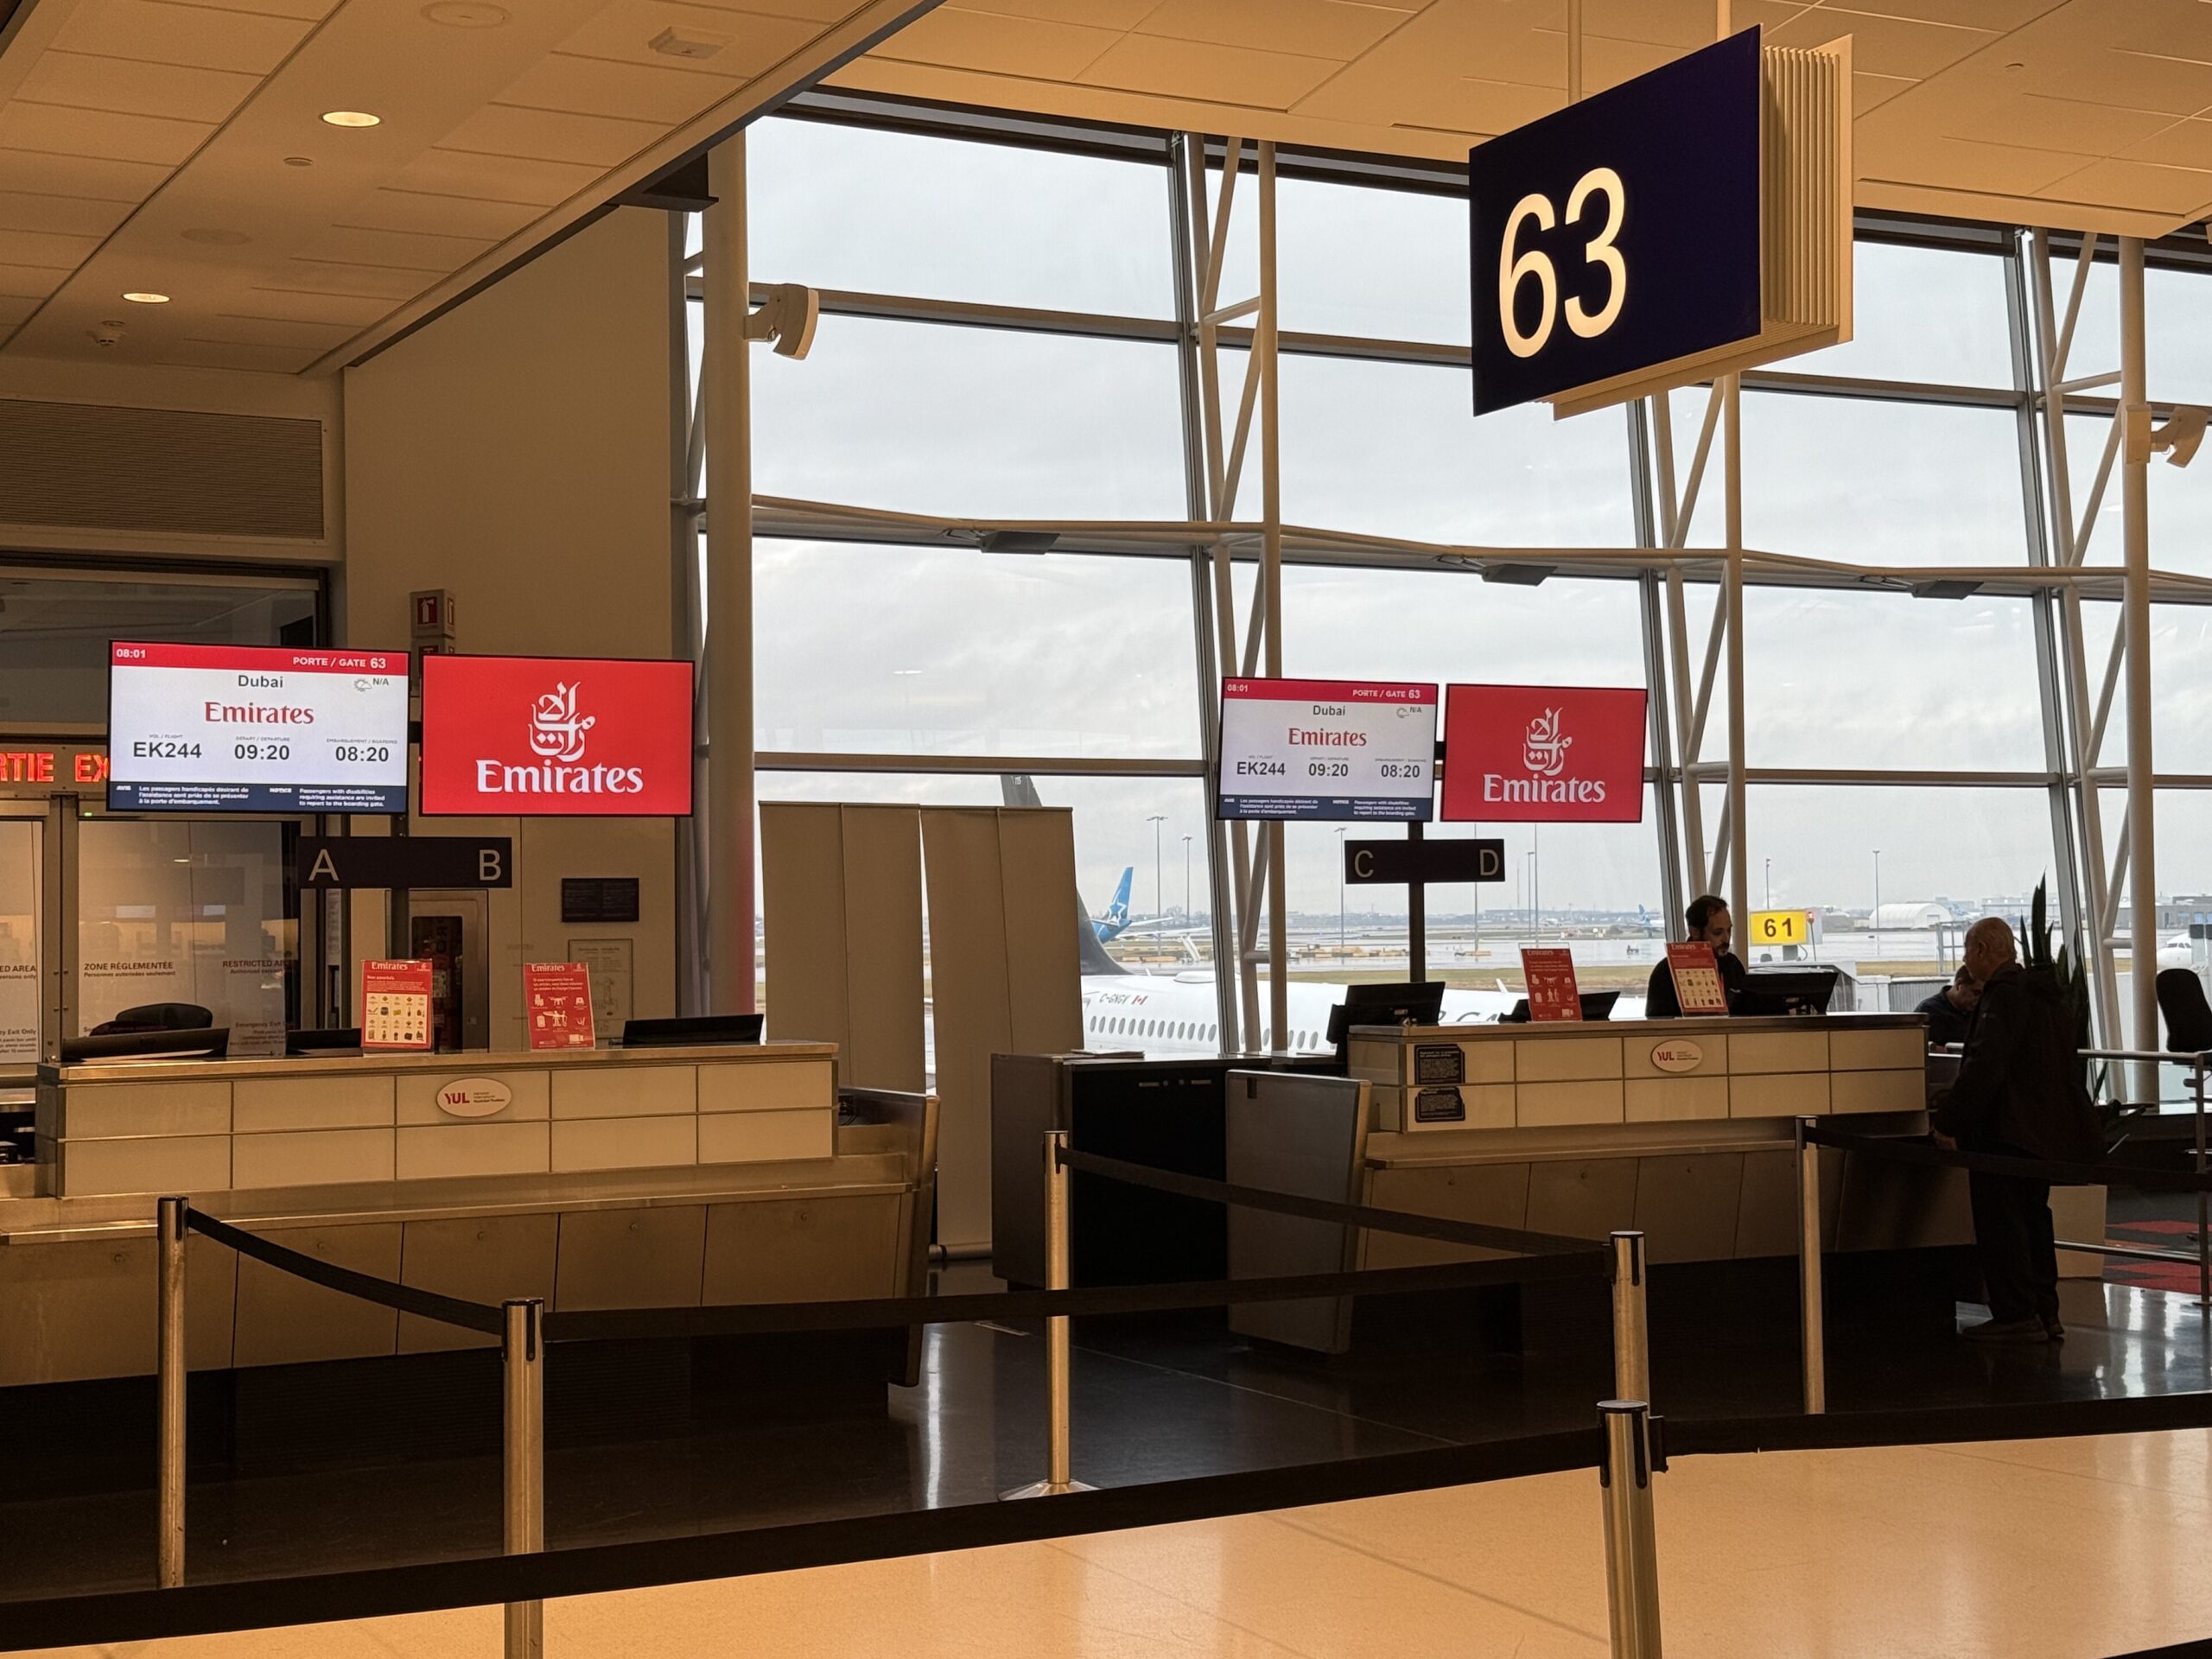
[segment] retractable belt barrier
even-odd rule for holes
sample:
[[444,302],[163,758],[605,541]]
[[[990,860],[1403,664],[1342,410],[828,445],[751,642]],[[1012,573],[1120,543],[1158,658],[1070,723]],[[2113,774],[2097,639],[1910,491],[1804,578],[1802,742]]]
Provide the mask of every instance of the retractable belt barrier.
[[2140,1190],[2212,1192],[2212,1174],[2161,1171],[2105,1164],[2041,1160],[1943,1148],[1920,1139],[1882,1137],[1846,1133],[1811,1122],[1803,1133],[1808,1142],[1897,1161],[1944,1166],[2044,1181],[2060,1185],[2119,1185]]
[[500,1308],[400,1285],[377,1276],[340,1267],[279,1244],[188,1207],[185,1211],[185,1225],[213,1241],[287,1273],[340,1293],[427,1319],[495,1337],[504,1332],[504,1315]]

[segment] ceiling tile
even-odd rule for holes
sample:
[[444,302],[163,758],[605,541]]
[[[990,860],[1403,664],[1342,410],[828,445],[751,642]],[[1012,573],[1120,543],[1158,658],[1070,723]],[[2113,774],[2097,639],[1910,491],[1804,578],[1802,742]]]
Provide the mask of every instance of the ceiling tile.
[[16,94],[34,102],[216,124],[226,121],[260,84],[261,78],[251,73],[150,63],[130,59],[52,50],[43,53]]
[[910,61],[947,64],[992,73],[1058,80],[1072,79],[1126,35],[1116,30],[977,12],[962,6],[945,5],[920,17],[878,47],[875,54]]
[[0,295],[0,330],[6,330],[26,321],[39,304],[37,298]]
[[2103,204],[2175,215],[2187,214],[2212,202],[2212,171],[2164,167],[2137,162],[2104,159],[2056,181],[2037,194],[2051,198]]
[[440,140],[442,149],[563,162],[603,169],[620,164],[663,136],[666,129],[659,124],[518,108],[495,104],[481,108]]
[[41,298],[54,292],[70,273],[41,267],[17,265],[0,263],[0,295],[13,297],[27,296]]
[[106,236],[127,218],[133,205],[50,194],[0,190],[0,229],[40,231],[95,238]]
[[215,130],[211,124],[66,108],[59,105],[35,104],[18,99],[0,106],[0,147],[53,154],[157,164],[173,168],[185,161]]
[[668,127],[680,124],[741,88],[742,79],[556,53],[543,59],[498,95],[500,104],[600,116],[654,121]]
[[339,260],[295,257],[270,273],[268,285],[273,291],[297,291],[396,302],[410,299],[430,285],[427,272],[351,264]]
[[223,10],[312,22],[321,21],[337,9],[343,0],[172,0],[175,3]]
[[384,298],[318,293],[257,286],[249,289],[235,308],[241,313],[308,321],[342,322],[359,327],[375,322],[390,310],[391,302]]
[[134,206],[146,200],[170,175],[171,168],[160,165],[93,157],[57,156],[0,146],[0,190],[64,194],[73,198]]
[[1847,32],[1853,37],[1853,67],[1882,74],[1918,79],[1930,77],[1999,39],[1993,31],[1935,24],[1861,14],[1844,17],[1821,10],[1808,12],[1762,36],[1765,44],[1805,48],[1817,47]]
[[0,264],[49,267],[64,271],[73,271],[98,248],[99,237],[58,234],[43,232],[0,228]]
[[296,374],[308,368],[321,353],[312,349],[258,346],[186,338],[162,346],[149,360],[161,365],[226,369],[270,373]]
[[960,0],[959,10],[1009,17],[1017,17],[1080,24],[1121,33],[1133,29],[1160,4],[1161,0]]
[[277,67],[305,36],[308,26],[297,21],[255,16],[241,11],[162,3],[160,0],[85,0],[65,22],[53,41],[55,48],[162,64],[228,70],[265,75]]
[[2015,98],[1992,99],[1977,107],[1961,107],[1951,129],[1953,135],[2027,147],[2070,149],[2090,156],[2111,154],[2147,139],[2171,124],[2173,117],[2031,93]]
[[[2002,32],[2015,29],[2068,3],[2069,0],[1814,0],[1820,10],[1841,13],[1847,21],[1856,15],[1970,26]],[[1846,25],[1838,25],[1837,33],[1845,32]]]
[[[1712,0],[1585,0],[1584,18],[1586,37],[1598,35],[1672,48],[1677,53],[1712,43],[1714,40],[1715,8]],[[1739,29],[1766,18],[1747,16],[1738,6],[1732,22]]]
[[1681,54],[1674,48],[1636,41],[1586,35],[1585,44],[1584,88],[1586,95],[1611,87],[1662,66]]
[[442,274],[456,270],[493,245],[480,240],[333,226],[309,241],[300,251],[300,258],[343,262],[353,265]]
[[569,200],[596,181],[598,170],[590,167],[531,158],[488,156],[435,147],[422,153],[391,176],[391,187],[425,194],[459,196],[550,207]]
[[1141,88],[1175,96],[1251,105],[1262,109],[1287,110],[1343,67],[1330,60],[1132,35],[1115,44],[1077,78],[1087,85]]
[[2177,122],[2141,142],[2119,152],[2121,158],[2166,165],[2212,169],[2212,119],[2192,119]]
[[2212,63],[2147,54],[2109,50],[2070,57],[2063,65],[2037,79],[2037,92],[2126,108],[2154,111],[2178,117],[2191,115],[2212,106]]
[[1920,83],[1909,78],[1877,75],[1858,70],[1853,75],[1853,97],[1854,116],[1862,116]]
[[494,242],[505,239],[543,215],[539,206],[392,189],[380,189],[346,209],[341,223],[357,227],[423,232]]
[[194,329],[194,338],[223,343],[287,346],[320,353],[330,349],[355,330],[351,323],[242,315],[225,310]]
[[[801,49],[818,34],[819,24],[795,19],[734,12],[660,0],[615,0],[591,20],[558,41],[556,49],[564,54],[716,75],[753,74]],[[693,61],[653,52],[649,43],[669,28],[728,38],[731,43],[709,59]]]
[[690,0],[696,6],[742,14],[764,15],[783,20],[806,20],[817,26],[842,21],[857,12],[864,0]]
[[1356,0],[1163,0],[1138,24],[1136,33],[1244,48],[1259,43],[1278,51],[1350,62],[1407,22],[1421,7],[1413,0],[1401,5],[1358,3]]
[[[2094,156],[1961,139],[1926,130],[1856,147],[1857,162],[1862,177],[1894,182],[1925,184],[1993,194],[2027,195],[2087,164]],[[1933,89],[1924,86],[1891,102],[1882,113],[1924,99],[1940,99]]]

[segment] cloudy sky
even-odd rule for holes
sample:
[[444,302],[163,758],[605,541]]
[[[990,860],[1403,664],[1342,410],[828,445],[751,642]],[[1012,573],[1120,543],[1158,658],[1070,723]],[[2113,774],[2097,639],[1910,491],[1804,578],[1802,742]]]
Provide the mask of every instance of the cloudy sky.
[[[1191,570],[1180,559],[988,556],[968,550],[764,542],[757,565],[759,742],[766,750],[1188,760],[1198,752]],[[805,362],[755,357],[756,488],[763,493],[983,518],[1180,518],[1187,512],[1176,359],[1168,346],[830,317]],[[775,120],[752,137],[752,256],[756,280],[1154,318],[1171,316],[1168,177],[1160,168]],[[1631,543],[1628,425],[1617,410],[1555,423],[1541,409],[1473,418],[1465,370],[1289,356],[1282,374],[1283,512],[1290,522],[1416,539],[1548,548]],[[2033,617],[2027,601],[1754,589],[1746,634],[1749,755],[1754,766],[2003,770],[2044,766]],[[1745,525],[1751,544],[1779,552],[1897,567],[2021,563],[2028,543],[2012,411],[1758,393],[1745,398]],[[1293,569],[1284,599],[1287,671],[1349,677],[1644,684],[1640,606],[1633,583],[1555,579],[1535,590],[1486,584],[1462,573]],[[1751,799],[1752,893],[1784,904],[1867,904],[1878,848],[1885,899],[2020,892],[2052,867],[2049,800],[2040,790],[1764,787]],[[1281,203],[1284,327],[1460,344],[1469,338],[1463,203],[1286,181]],[[2003,389],[2012,380],[2003,266],[1993,258],[1864,245],[1858,252],[1858,340],[1787,368]],[[1204,856],[1203,791],[1192,780],[1045,780],[1045,799],[1075,807],[1080,872],[1095,909],[1124,864],[1139,866],[1138,906],[1166,906],[1183,903],[1183,836]],[[1541,840],[1547,906],[1658,905],[1656,833],[1643,824],[1550,830]],[[2159,768],[2212,773],[2212,612],[2167,606],[2156,618]],[[2150,298],[2154,395],[2212,397],[2212,283],[2154,272]],[[2212,574],[2212,467],[2152,469],[2154,564]],[[763,779],[765,796],[991,801],[993,779],[787,773]],[[2178,795],[2161,805],[2161,890],[2212,889],[2212,796]],[[1338,905],[1336,836],[1326,826],[1291,828],[1293,905],[1319,913]],[[2101,267],[2083,309],[2072,373],[2117,362],[2113,280]],[[1247,193],[1223,297],[1252,291],[1252,218]],[[2104,423],[2072,422],[2076,492],[2094,476]],[[1677,469],[1686,475],[1704,394],[1676,394]],[[1717,458],[1693,541],[1717,544],[1721,527]],[[2090,606],[2090,677],[2100,677],[2113,607]],[[2091,558],[2119,558],[2118,515],[2101,514]],[[1700,645],[1712,590],[1692,588],[1693,631]],[[1726,709],[1717,698],[1706,755],[1725,752]],[[2120,759],[2123,715],[2115,713],[2107,762]],[[1508,836],[1516,870],[1535,837]],[[1256,469],[1241,512],[1257,516]]]

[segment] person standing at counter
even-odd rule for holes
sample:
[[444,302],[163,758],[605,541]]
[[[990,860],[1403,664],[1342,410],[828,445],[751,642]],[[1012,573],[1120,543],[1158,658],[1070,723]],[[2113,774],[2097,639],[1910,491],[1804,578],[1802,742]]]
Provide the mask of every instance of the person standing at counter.
[[[1750,995],[1745,965],[1730,950],[1732,936],[1732,918],[1725,899],[1707,893],[1693,900],[1685,912],[1688,941],[1710,944],[1733,1013],[1748,1012],[1744,1003]],[[1675,1018],[1682,1015],[1671,966],[1663,957],[1653,969],[1647,985],[1646,1018]]]
[[1980,995],[1980,987],[1964,966],[1960,968],[1952,984],[1917,1003],[1915,1010],[1929,1019],[1928,1042],[1931,1047],[1964,1043]]
[[[2102,1154],[2101,1139],[2078,1056],[2072,1016],[2050,970],[2020,966],[2011,925],[2000,918],[1986,918],[1968,930],[1963,953],[1965,969],[1982,987],[1956,1084],[1935,1108],[1933,1139],[1939,1147],[2031,1159],[2094,1163]],[[1992,1318],[1961,1332],[1975,1341],[2037,1344],[2062,1339],[2054,1232],[2047,1181],[1972,1171],[1968,1179],[1973,1222]]]

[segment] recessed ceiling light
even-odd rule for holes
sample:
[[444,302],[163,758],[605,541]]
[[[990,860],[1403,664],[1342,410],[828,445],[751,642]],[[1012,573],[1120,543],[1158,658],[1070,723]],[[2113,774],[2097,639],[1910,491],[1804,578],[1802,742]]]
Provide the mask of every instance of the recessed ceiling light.
[[149,291],[126,291],[121,296],[128,302],[148,305],[156,305],[170,302],[170,296],[162,293]]
[[503,25],[510,20],[510,14],[505,8],[477,0],[439,0],[423,8],[422,16],[434,23],[456,28],[483,29]]
[[321,118],[324,123],[338,127],[350,129],[367,129],[381,124],[381,118],[368,112],[340,110],[325,112]]
[[232,230],[213,227],[194,227],[181,232],[182,238],[202,245],[222,246],[234,246],[246,245],[251,239],[247,235]]

